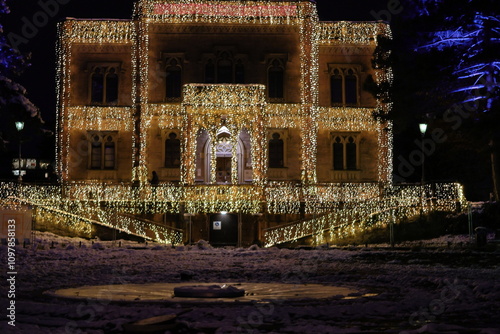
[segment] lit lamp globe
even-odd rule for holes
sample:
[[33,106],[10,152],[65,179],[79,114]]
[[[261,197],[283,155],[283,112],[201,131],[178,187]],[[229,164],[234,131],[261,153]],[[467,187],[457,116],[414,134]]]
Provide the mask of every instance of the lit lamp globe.
[[19,131],[22,131],[24,128],[24,122],[20,121],[16,121],[18,122],[15,122],[16,129]]
[[424,123],[420,123],[419,126],[420,131],[422,135],[426,135],[425,134],[427,130],[428,124]]
[[[19,138],[19,151],[18,170],[19,174],[18,177],[18,181],[21,182],[22,182],[21,165],[21,138]],[[16,121],[15,124],[17,131],[20,132],[23,130],[24,126],[24,122],[22,121]]]

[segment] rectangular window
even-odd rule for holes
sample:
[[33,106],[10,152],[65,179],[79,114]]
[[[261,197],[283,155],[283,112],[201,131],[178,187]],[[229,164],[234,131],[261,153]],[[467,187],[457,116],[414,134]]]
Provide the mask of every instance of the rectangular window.
[[347,143],[346,146],[346,169],[349,170],[356,170],[357,168],[357,156],[356,143]]
[[169,60],[169,62],[166,68],[166,99],[177,99],[181,97],[182,93],[182,69],[181,65],[180,60],[173,58]]
[[358,101],[357,92],[357,77],[353,75],[349,75],[345,77],[345,103],[348,105],[356,105]]
[[341,143],[334,143],[333,148],[333,154],[334,162],[333,160],[334,170],[343,170],[344,168],[344,145]]
[[269,146],[268,150],[269,154],[269,168],[284,168],[284,142],[279,133],[274,133],[271,140],[269,142]]
[[101,162],[102,150],[101,143],[99,142],[93,142],[91,146],[91,168],[94,169],[100,169],[101,167]]
[[342,77],[338,76],[332,76],[331,79],[331,101],[332,105],[343,104],[343,92],[342,81]]
[[268,70],[268,97],[271,99],[284,99],[284,61],[281,59],[273,59],[270,63]]
[[91,102],[96,103],[103,103],[104,97],[104,77],[102,73],[100,68],[96,68],[93,74],[92,73],[91,84]]
[[181,151],[181,146],[180,139],[177,138],[177,134],[175,132],[171,132],[168,139],[165,140],[165,168],[176,168],[180,167]]
[[104,161],[104,169],[114,169],[115,165],[115,146],[113,142],[110,142],[105,144]]

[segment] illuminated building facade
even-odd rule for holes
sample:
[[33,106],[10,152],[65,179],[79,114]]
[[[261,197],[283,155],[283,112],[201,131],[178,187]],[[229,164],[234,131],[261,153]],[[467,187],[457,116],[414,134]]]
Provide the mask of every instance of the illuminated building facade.
[[[311,218],[316,212],[311,203],[328,203],[333,208],[347,192],[359,200],[366,196],[379,196],[379,189],[392,181],[392,125],[381,117],[390,107],[364,89],[366,82],[391,82],[391,69],[373,68],[372,63],[378,37],[391,38],[389,25],[379,22],[320,22],[313,1],[278,1],[139,0],[132,20],[87,20],[70,18],[60,24],[58,83],[59,101],[57,164],[61,181],[69,187],[75,185],[121,187],[123,200],[131,202],[125,211],[138,216],[148,214],[150,218],[182,229],[188,240],[206,239],[215,244],[249,244],[262,238],[265,230],[281,224]],[[158,175],[158,184],[150,184],[154,172]],[[221,215],[222,210],[228,212],[227,219]],[[82,196],[93,196],[89,191]]]

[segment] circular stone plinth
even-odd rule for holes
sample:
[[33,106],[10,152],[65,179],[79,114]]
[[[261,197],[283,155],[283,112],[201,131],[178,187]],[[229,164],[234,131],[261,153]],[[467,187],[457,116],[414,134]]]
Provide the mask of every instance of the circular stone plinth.
[[[194,283],[159,283],[89,286],[79,287],[46,292],[49,296],[76,299],[84,299],[103,300],[115,302],[172,302],[176,303],[183,302],[190,303],[194,302],[198,303],[223,302],[249,302],[262,300],[305,299],[317,299],[336,298],[340,299],[349,298],[355,298],[367,296],[354,289],[350,288],[317,284],[295,284],[273,283]],[[240,297],[224,298],[191,298],[175,297],[174,292],[174,288],[193,286],[202,286],[225,285],[223,284],[232,286],[245,291],[245,295]]]

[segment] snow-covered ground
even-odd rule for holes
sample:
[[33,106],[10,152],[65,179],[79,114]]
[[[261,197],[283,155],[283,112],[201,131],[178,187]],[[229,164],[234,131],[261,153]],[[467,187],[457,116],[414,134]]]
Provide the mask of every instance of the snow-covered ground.
[[[2,319],[0,333],[123,333],[123,324],[146,318],[173,313],[181,313],[176,320],[183,325],[179,333],[319,333],[460,333],[491,334],[500,333],[500,251],[475,251],[467,247],[468,236],[446,236],[436,240],[406,244],[404,248],[373,247],[327,248],[313,250],[263,249],[257,247],[229,249],[213,249],[204,242],[197,246],[172,248],[150,243],[146,245],[128,241],[106,242],[59,237],[46,233],[37,233],[37,242],[25,249],[21,246],[16,248],[15,315],[15,327],[8,325],[8,303],[13,299],[8,297],[11,286],[7,279],[7,246],[0,246]],[[175,303],[164,304],[139,302],[117,303],[92,300],[69,300],[50,297],[43,293],[48,290],[94,285],[154,283],[206,282],[317,283],[353,288],[362,294],[369,293],[377,296],[355,298],[301,299],[290,301],[191,304]]]

